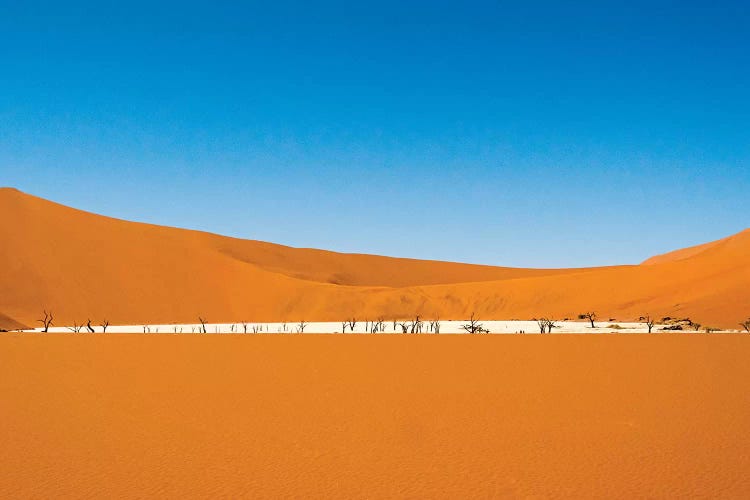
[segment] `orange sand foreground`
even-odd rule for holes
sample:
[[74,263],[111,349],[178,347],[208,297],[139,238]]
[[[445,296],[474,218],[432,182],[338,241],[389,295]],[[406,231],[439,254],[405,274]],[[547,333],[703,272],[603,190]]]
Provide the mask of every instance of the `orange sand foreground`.
[[750,497],[750,335],[536,336],[345,336],[49,335],[0,333],[0,498],[100,497],[415,498],[567,497]]

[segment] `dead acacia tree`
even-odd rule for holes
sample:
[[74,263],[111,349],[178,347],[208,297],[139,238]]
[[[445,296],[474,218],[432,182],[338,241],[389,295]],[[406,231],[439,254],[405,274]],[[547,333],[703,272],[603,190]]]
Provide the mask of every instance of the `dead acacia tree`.
[[596,328],[595,323],[597,316],[596,312],[592,311],[590,312],[586,312],[579,315],[579,319],[587,319],[591,324],[591,328]]
[[201,322],[201,326],[199,329],[199,333],[207,333],[206,328],[206,324],[205,320],[201,317],[198,317],[200,324]]
[[740,322],[740,326],[747,332],[750,333],[750,318],[748,318],[748,319],[741,323]]
[[42,319],[36,320],[39,322],[43,324],[43,331],[44,333],[48,333],[48,331],[49,327],[53,325],[53,316],[51,312],[48,313],[45,309],[44,311],[44,318]]
[[348,322],[345,320],[346,321],[342,321],[342,332],[340,333],[345,333]]
[[437,319],[429,321],[429,331],[433,333],[439,333],[440,329],[440,321],[438,317]]
[[402,333],[407,334],[409,331],[409,324],[406,322],[401,322],[397,325],[400,326],[402,330]]
[[386,326],[384,317],[380,316],[382,317],[378,317],[376,325],[377,325],[377,330],[381,332],[385,332]]
[[68,327],[69,330],[75,333],[79,333],[81,330],[83,326],[82,324],[80,325],[76,324],[78,323],[74,321],[72,327]]
[[480,333],[489,333],[489,331],[483,328],[483,326],[475,317],[475,313],[472,313],[468,323],[461,326],[465,331],[471,334]]
[[421,333],[423,325],[423,323],[420,319],[420,315],[417,315],[414,320],[413,319],[410,323],[410,333],[414,334],[415,333]]
[[110,323],[109,322],[107,319],[105,319],[101,322],[100,326],[102,327],[103,333],[106,333],[106,329],[107,329]]
[[548,333],[552,334],[552,329],[558,327],[555,320],[552,319],[548,319],[547,321],[547,325]]
[[253,333],[257,334],[260,331],[262,331],[262,325],[253,325],[252,328]]
[[655,324],[655,319],[653,319],[650,315],[646,315],[648,316],[643,317],[643,320],[646,325],[648,329],[648,333],[652,333],[653,328]]
[[242,323],[243,331],[246,335],[247,331],[248,323],[243,321]]
[[307,325],[307,323],[303,320],[298,324],[297,329],[297,333],[304,333],[304,330]]
[[541,335],[542,334],[546,333],[547,328],[548,324],[548,320],[545,318],[538,318],[540,319],[536,319],[536,321],[540,330]]
[[90,333],[94,333],[94,329],[91,325],[91,320],[89,319],[87,319],[87,322],[86,327],[89,332]]
[[349,328],[350,326],[350,331],[353,333],[355,329],[357,322],[356,318],[352,318],[348,320]]

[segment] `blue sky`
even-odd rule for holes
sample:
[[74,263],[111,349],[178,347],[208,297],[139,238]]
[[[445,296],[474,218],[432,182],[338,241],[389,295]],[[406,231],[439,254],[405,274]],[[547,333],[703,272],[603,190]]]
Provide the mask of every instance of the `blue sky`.
[[0,2],[0,184],[87,210],[118,217],[306,247],[503,265],[545,267],[635,263],[653,254],[726,236],[750,226],[750,8],[746,2],[539,2],[304,2],[212,3],[174,2]]

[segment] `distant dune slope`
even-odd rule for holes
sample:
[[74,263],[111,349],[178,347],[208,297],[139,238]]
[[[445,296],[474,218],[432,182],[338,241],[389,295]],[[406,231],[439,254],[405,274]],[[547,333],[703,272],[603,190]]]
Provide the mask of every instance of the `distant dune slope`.
[[741,233],[715,241],[686,248],[651,257],[643,262],[642,265],[651,265],[677,261],[687,259],[698,255],[722,245],[729,244],[733,240],[739,238],[745,238],[750,230],[746,230]]
[[462,319],[473,311],[492,319],[525,319],[538,316],[573,317],[584,309],[596,309],[602,318],[634,319],[643,314],[688,316],[703,323],[731,328],[750,314],[750,296],[746,292],[750,283],[750,233],[746,232],[703,247],[701,251],[686,251],[646,261],[650,265],[558,270],[521,269],[405,259],[292,248],[268,243],[224,237],[208,233],[123,221],[76,210],[10,189],[0,190],[0,311],[17,322],[33,326],[43,308],[54,310],[56,324],[106,319],[119,324],[196,321],[199,315],[211,321],[257,321],[340,320],[353,315],[360,318],[403,317],[418,314]]
[[0,313],[0,330],[10,330],[25,329],[30,327],[16,321],[12,318],[4,314]]

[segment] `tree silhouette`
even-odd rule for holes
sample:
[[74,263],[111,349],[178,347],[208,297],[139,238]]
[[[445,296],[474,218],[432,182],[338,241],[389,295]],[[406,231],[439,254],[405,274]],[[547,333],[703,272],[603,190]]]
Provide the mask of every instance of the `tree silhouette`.
[[592,312],[586,312],[579,315],[579,319],[587,319],[591,324],[591,328],[596,328],[595,323],[597,316],[596,312],[590,311]]
[[462,329],[469,333],[473,334],[478,333],[489,333],[489,331],[483,328],[483,324],[479,323],[477,319],[475,319],[475,313],[472,313],[470,318],[469,323],[462,325]]
[[44,318],[37,321],[43,324],[43,332],[47,334],[49,327],[53,325],[53,316],[51,312],[48,313],[45,309],[44,312]]

